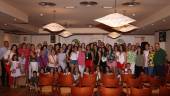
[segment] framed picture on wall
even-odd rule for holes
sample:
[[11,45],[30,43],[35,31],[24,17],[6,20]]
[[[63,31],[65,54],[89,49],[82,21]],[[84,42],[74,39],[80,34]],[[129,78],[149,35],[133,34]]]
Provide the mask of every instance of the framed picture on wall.
[[55,43],[56,41],[55,35],[50,35],[50,41],[51,43]]
[[166,32],[159,32],[159,42],[166,42]]

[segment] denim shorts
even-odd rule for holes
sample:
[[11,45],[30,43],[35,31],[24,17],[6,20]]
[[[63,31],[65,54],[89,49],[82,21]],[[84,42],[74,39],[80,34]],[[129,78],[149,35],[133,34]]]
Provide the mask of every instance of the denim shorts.
[[70,63],[73,64],[77,64],[77,60],[71,60]]

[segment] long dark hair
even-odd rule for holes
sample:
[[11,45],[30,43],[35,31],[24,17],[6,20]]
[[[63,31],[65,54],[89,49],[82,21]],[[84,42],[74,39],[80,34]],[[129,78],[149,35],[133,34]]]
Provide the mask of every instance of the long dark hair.
[[[141,46],[137,46],[137,56],[138,54],[142,55],[143,54],[143,50],[142,50]],[[138,52],[138,47],[140,50],[140,52]]]
[[14,47],[16,47],[15,53],[18,54],[18,49],[16,44],[14,44],[12,45],[10,50],[13,50]]

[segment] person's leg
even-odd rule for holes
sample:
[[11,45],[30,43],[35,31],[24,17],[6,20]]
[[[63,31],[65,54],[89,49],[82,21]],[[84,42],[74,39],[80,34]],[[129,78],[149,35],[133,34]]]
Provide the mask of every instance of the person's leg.
[[140,72],[140,68],[137,66],[135,66],[135,77],[138,78]]
[[1,72],[2,72],[1,78],[2,86],[5,87],[6,83],[5,84],[6,79],[5,81],[6,75],[6,73],[5,64],[3,60],[1,60],[1,70],[2,68]]

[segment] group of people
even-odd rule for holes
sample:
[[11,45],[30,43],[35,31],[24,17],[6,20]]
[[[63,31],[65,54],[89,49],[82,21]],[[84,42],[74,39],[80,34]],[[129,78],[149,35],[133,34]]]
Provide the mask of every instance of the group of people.
[[58,43],[53,45],[49,45],[45,42],[37,44],[37,45],[29,43],[14,44],[10,47],[8,41],[4,41],[4,46],[0,48],[0,54],[1,66],[0,67],[2,86],[11,86],[15,87],[17,78],[21,76],[26,76],[28,81],[31,80],[34,75],[35,74],[52,72],[59,71],[63,72],[67,74],[70,73],[75,74],[74,79],[78,78],[78,76],[83,76],[83,74],[92,73],[99,71],[103,73],[109,72],[113,72],[118,76],[121,74],[134,74],[135,78],[140,76],[141,72],[152,76],[155,75],[161,78],[165,76],[165,65],[167,60],[166,57],[167,56],[166,52],[160,46],[157,42],[154,47],[147,43],[145,46],[141,46],[138,44],[134,45],[130,43],[126,44],[119,44],[115,43],[114,45],[106,44],[100,40],[96,41],[98,42],[94,42],[87,44],[83,43],[77,44],[79,43],[71,44],[64,44]]

